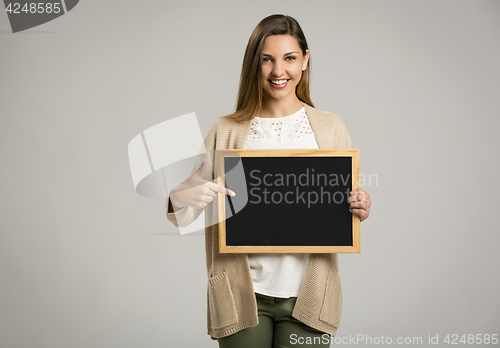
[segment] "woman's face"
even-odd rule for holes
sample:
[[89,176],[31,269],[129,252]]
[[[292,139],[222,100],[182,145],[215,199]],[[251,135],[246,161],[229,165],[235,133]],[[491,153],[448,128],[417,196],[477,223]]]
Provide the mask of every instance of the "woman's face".
[[306,50],[306,54],[304,57],[296,39],[290,35],[273,35],[266,38],[263,49],[263,59],[261,67],[261,85],[264,90],[265,97],[270,97],[276,99],[286,99],[295,97],[295,90],[302,76],[302,71],[306,69],[309,56],[309,50]]

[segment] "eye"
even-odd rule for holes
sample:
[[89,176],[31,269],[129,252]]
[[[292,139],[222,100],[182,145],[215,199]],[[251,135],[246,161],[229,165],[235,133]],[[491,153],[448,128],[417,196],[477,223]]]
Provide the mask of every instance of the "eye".
[[271,61],[271,58],[265,57],[263,58],[263,62],[267,62]]
[[290,59],[288,60],[292,60],[291,61],[296,59],[297,58],[293,56],[289,56],[285,58],[286,61],[289,57]]

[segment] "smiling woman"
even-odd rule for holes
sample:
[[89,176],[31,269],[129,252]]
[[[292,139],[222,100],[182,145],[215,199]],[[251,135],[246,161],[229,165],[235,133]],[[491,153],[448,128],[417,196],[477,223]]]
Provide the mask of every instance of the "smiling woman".
[[[329,341],[318,338],[335,334],[340,321],[342,295],[338,270],[338,258],[336,253],[309,254],[305,253],[248,254],[244,253],[221,254],[219,250],[218,209],[219,194],[235,195],[235,193],[214,182],[217,177],[215,150],[226,149],[320,149],[352,149],[352,141],[346,124],[339,116],[315,109],[309,94],[310,54],[305,36],[297,21],[289,16],[277,14],[264,18],[253,31],[247,45],[243,62],[236,109],[233,113],[219,118],[205,139],[205,149],[196,160],[193,172],[186,180],[171,190],[167,203],[167,218],[177,226],[185,226],[196,220],[204,209],[206,221],[205,235],[208,283],[207,288],[207,308],[208,334],[223,348],[328,347]],[[368,217],[371,203],[368,193],[359,187],[347,195],[353,214],[359,214],[361,222]],[[254,228],[258,229],[263,222],[256,215]],[[293,218],[307,219],[306,208],[301,215]],[[293,342],[292,337],[302,337]],[[308,231],[292,231],[304,234]]]
[[248,41],[242,66],[236,110],[233,114],[222,117],[237,121],[249,120],[255,117],[281,117],[290,115],[302,108],[300,101],[314,107],[309,94],[309,86],[310,64],[308,44],[304,34],[298,22],[293,17],[282,15],[271,15],[262,20],[256,27]]

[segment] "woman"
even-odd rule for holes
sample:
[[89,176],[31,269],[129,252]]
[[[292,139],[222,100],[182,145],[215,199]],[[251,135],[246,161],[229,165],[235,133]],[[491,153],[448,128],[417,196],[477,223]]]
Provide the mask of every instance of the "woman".
[[[309,95],[309,51],[305,37],[297,21],[290,16],[273,15],[263,19],[254,30],[249,40],[244,57],[236,110],[233,114],[219,118],[205,139],[206,154],[197,156],[194,173],[171,191],[167,204],[167,218],[177,226],[187,226],[206,208],[206,225],[205,234],[208,280],[207,298],[208,302],[208,334],[223,347],[330,347],[329,335],[334,335],[339,325],[342,299],[336,254],[219,254],[217,208],[218,193],[236,194],[214,183],[217,165],[213,150],[221,149],[264,148],[352,148],[350,134],[343,120],[336,115],[315,109]],[[351,192],[349,200],[352,213],[359,215],[361,222],[368,217],[371,203],[368,193],[360,188]]]

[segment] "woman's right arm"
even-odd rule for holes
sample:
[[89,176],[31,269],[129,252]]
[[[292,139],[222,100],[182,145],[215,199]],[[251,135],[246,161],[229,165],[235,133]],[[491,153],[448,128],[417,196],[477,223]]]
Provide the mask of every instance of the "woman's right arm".
[[218,193],[223,193],[231,196],[235,196],[234,192],[224,187],[202,178],[202,175],[207,166],[207,161],[205,158],[198,169],[179,185],[172,189],[167,199],[167,218],[178,227],[185,227],[198,218],[198,217],[207,205],[212,202]]
[[213,126],[205,140],[204,148],[200,149],[200,152],[196,159],[194,168],[194,172],[176,187],[172,189],[167,199],[167,208],[166,215],[168,220],[178,227],[185,227],[197,219],[198,217],[208,204],[212,202],[218,193],[222,193],[234,196],[234,192],[212,182],[213,176],[213,171],[208,164],[208,155],[206,150],[210,150],[215,148],[216,125]]

